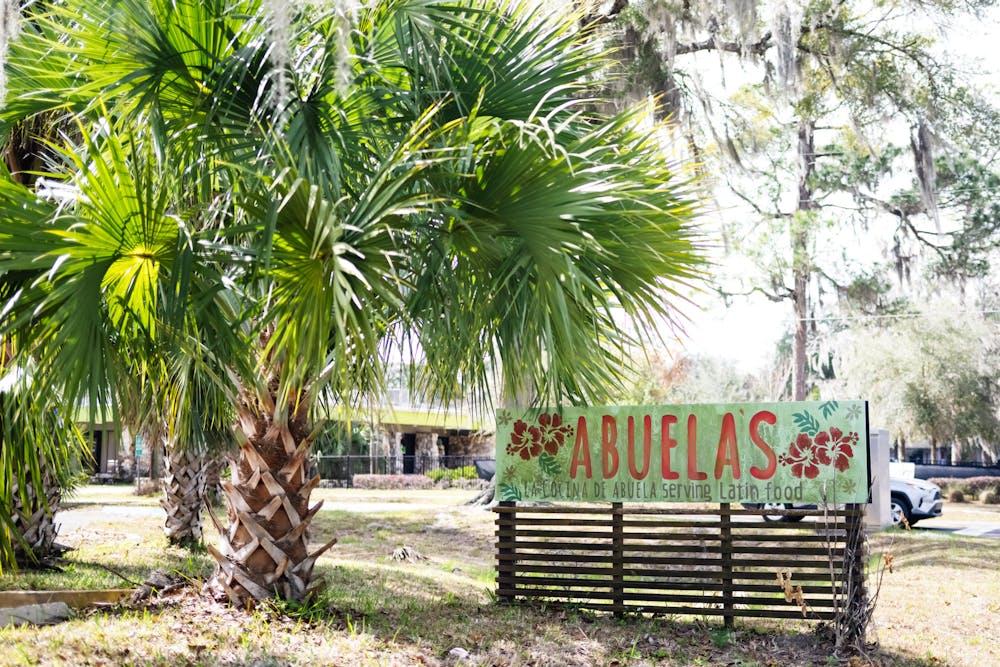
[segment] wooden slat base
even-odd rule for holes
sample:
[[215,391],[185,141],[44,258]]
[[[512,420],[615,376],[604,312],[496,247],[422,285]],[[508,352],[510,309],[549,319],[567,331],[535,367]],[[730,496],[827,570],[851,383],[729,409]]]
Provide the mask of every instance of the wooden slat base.
[[862,556],[847,540],[860,534],[863,515],[858,506],[832,510],[794,510],[765,512],[805,517],[800,523],[770,523],[763,520],[764,512],[725,505],[712,509],[634,507],[625,505],[524,505],[503,502],[497,509],[497,595],[502,601],[543,601],[617,613],[688,614],[724,617],[728,625],[734,617],[833,619],[849,603],[845,591],[864,587],[863,566],[845,561]]

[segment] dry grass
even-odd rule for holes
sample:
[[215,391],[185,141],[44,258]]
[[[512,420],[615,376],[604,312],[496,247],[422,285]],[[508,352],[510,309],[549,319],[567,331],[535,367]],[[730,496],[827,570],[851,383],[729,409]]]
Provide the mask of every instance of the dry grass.
[[909,533],[891,532],[876,536],[871,542],[871,551],[877,558],[886,553],[892,554],[893,572],[885,575],[876,613],[875,636],[885,649],[906,660],[925,660],[929,664],[975,666],[1000,665],[1000,557],[1000,540],[993,538],[968,538],[917,528]]
[[[720,665],[763,666],[848,664],[830,655],[831,641],[811,623],[738,621],[736,631],[724,631],[716,621],[694,617],[618,619],[577,610],[497,605],[491,598],[493,583],[493,513],[459,505],[474,492],[452,490],[409,492],[403,505],[398,493],[333,489],[318,491],[329,509],[317,517],[316,540],[336,533],[340,541],[319,565],[329,584],[323,596],[307,607],[280,605],[245,612],[217,605],[188,588],[145,608],[94,610],[54,627],[0,630],[0,665],[458,665],[539,666],[546,665]],[[1000,567],[996,540],[957,537],[918,529],[908,533],[892,531],[872,539],[873,560],[891,551],[894,571],[883,579],[873,638],[881,643],[868,656],[872,664],[921,667],[934,665],[975,666],[1000,664],[995,638],[1000,637]],[[155,552],[164,548],[157,517],[147,517],[126,522],[102,521],[66,530],[61,540],[79,547],[65,561],[78,575],[83,561],[102,560],[135,573],[156,563],[176,562],[190,574],[207,571],[207,560],[179,552],[156,562]],[[426,558],[399,562],[390,557],[403,544]],[[87,490],[86,503],[98,502],[102,492]],[[60,580],[65,587],[77,585],[73,571]],[[93,505],[81,505],[72,512],[93,511]]]

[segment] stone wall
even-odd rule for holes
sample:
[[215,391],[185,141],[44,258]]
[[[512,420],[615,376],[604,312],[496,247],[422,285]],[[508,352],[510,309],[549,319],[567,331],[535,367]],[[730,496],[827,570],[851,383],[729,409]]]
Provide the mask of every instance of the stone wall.
[[439,464],[438,434],[434,433],[416,433],[416,444],[415,453],[418,458],[422,458],[429,465],[430,469],[436,469]]
[[472,434],[474,435],[454,436],[456,435],[449,436],[448,443],[449,454],[455,456],[482,456],[488,458],[492,458],[495,454],[495,436],[492,434]]

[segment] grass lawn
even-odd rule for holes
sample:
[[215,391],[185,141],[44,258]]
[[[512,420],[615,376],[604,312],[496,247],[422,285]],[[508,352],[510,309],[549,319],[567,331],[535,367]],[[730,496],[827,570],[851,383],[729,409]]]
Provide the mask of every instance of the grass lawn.
[[[455,490],[395,492],[318,489],[315,496],[324,500],[326,509],[317,516],[315,540],[340,539],[317,566],[329,585],[317,602],[297,610],[284,603],[250,611],[233,609],[203,598],[194,585],[143,606],[91,610],[55,627],[0,629],[0,665],[497,665],[632,665],[717,665],[764,666],[849,664],[830,655],[830,645],[810,622],[737,621],[735,632],[722,629],[718,620],[687,617],[617,619],[580,610],[497,605],[493,600],[493,513],[461,506],[473,492]],[[860,664],[981,666],[1000,664],[1000,540],[962,537],[918,528],[910,532],[892,531],[871,538],[872,563],[892,560],[881,581],[872,639],[879,643]],[[78,494],[64,517],[60,541],[76,549],[66,555],[62,572],[24,572],[0,576],[0,588],[116,588],[141,579],[152,569],[177,570],[195,582],[210,574],[210,557],[165,547],[155,498],[136,498],[127,487],[87,487]],[[960,510],[990,521],[1000,521],[1000,513],[974,505],[947,505],[944,516]],[[404,544],[424,557],[413,561],[392,560],[393,551]]]

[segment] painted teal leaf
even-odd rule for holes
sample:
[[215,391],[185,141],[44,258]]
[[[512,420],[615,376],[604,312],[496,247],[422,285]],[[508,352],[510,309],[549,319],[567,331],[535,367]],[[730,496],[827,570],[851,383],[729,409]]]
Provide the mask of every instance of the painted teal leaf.
[[828,401],[820,404],[820,409],[825,419],[829,419],[831,415],[835,413],[839,407],[839,403],[836,401]]
[[555,457],[552,456],[547,453],[543,453],[539,459],[540,466],[544,474],[550,477],[559,477],[562,473],[562,469]]
[[814,437],[820,431],[820,426],[817,420],[812,415],[807,412],[802,412],[793,414],[793,420],[800,431]]
[[516,485],[505,483],[501,483],[499,486],[500,501],[519,501],[523,499],[520,491]]

